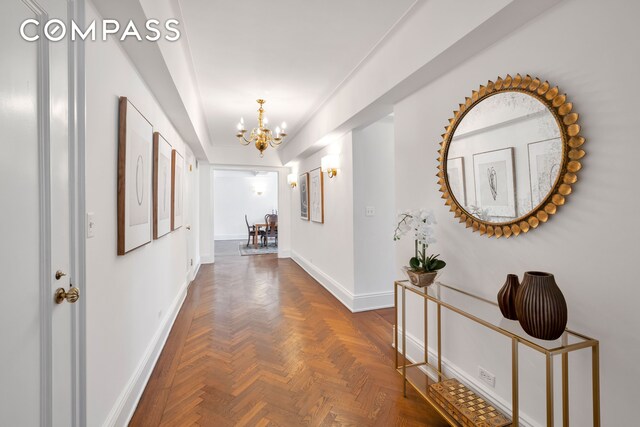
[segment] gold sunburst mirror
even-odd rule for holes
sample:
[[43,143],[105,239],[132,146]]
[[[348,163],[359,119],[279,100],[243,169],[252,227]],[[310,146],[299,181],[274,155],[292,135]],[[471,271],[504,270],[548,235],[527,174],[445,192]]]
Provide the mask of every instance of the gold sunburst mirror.
[[557,87],[539,79],[517,74],[514,78],[509,75],[482,86],[468,97],[450,119],[442,138],[437,176],[443,198],[456,218],[468,228],[490,237],[510,237],[529,232],[555,215],[571,193],[582,165],[580,160],[586,154],[582,148],[585,140],[580,134],[579,117],[573,110],[573,105]]

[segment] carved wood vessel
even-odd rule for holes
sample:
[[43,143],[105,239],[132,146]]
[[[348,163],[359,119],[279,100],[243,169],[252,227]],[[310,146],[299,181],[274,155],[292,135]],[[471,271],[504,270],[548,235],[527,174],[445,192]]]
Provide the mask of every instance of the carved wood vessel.
[[567,323],[567,307],[565,299],[552,274],[543,272],[530,271],[525,274],[516,296],[516,314],[521,325],[528,334],[536,338],[547,340],[555,340],[563,334]]
[[497,296],[498,305],[504,317],[511,320],[518,320],[515,304],[516,295],[520,285],[519,283],[518,276],[514,274],[508,274],[506,281],[502,288],[500,290]]

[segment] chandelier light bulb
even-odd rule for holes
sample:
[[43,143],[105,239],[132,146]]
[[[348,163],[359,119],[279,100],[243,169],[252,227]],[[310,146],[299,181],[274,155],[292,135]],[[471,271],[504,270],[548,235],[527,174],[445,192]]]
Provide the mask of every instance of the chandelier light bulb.
[[281,127],[283,131],[285,130],[287,126],[286,122],[282,122]]
[[237,125],[237,129],[239,130],[243,130],[243,126],[242,123],[238,123]]
[[244,121],[243,117],[241,117],[240,122],[243,126],[244,125]]
[[267,125],[269,121],[267,117],[265,117],[263,122],[265,126]]
[[281,132],[281,131],[280,127],[276,127],[276,135],[279,136]]

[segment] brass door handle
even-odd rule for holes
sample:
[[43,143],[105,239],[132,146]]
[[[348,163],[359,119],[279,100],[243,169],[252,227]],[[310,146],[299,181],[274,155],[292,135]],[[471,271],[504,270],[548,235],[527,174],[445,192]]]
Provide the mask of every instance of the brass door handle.
[[79,289],[75,287],[71,287],[67,292],[64,288],[58,288],[55,293],[54,299],[56,304],[60,304],[66,301],[72,304],[78,301],[80,297]]
[[57,272],[56,270],[55,276],[56,280],[60,280],[62,277],[66,276],[66,273],[65,273],[60,270],[58,270]]

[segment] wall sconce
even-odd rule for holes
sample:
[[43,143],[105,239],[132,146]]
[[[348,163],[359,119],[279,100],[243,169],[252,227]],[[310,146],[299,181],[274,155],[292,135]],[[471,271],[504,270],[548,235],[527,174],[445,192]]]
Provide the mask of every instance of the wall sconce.
[[327,173],[330,179],[337,176],[340,160],[338,155],[326,155],[321,160],[321,171]]
[[288,174],[287,179],[287,181],[291,188],[295,188],[297,185],[297,178],[296,174],[295,174],[291,173],[293,174]]

